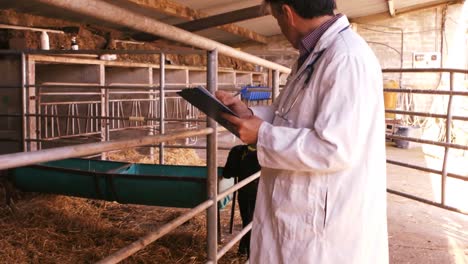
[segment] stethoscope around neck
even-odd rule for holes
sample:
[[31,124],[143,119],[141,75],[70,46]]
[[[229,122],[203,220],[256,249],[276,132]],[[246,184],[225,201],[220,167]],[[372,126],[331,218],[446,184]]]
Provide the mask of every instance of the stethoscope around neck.
[[[292,82],[299,82],[304,78],[306,78],[304,82],[303,81],[303,85],[294,97],[293,103],[289,103],[290,100],[285,100],[280,108],[280,109],[275,111],[275,115],[280,118],[284,120],[290,124],[292,123],[292,120],[287,118],[287,116],[297,103],[300,97],[304,92],[306,87],[308,86],[307,84],[309,83],[314,71],[314,67],[317,62],[322,56],[325,51],[325,49],[321,51],[320,51],[312,62],[307,65],[305,70],[301,73],[299,77],[295,80]],[[286,110],[284,105],[289,105]]]
[[[281,105],[280,109],[275,111],[275,116],[279,117],[290,124],[292,124],[292,120],[287,118],[287,116],[297,103],[299,99],[304,92],[313,74],[315,65],[322,56],[327,49],[322,49],[324,50],[319,51],[317,55],[313,61],[307,65],[305,70],[301,73],[299,77],[292,81],[295,82],[301,81],[304,77],[306,78],[303,85],[294,98],[293,102],[289,104],[289,100],[285,100]],[[349,24],[348,26],[341,30],[338,34],[339,34],[346,30],[350,28]],[[284,105],[289,105],[286,110]]]

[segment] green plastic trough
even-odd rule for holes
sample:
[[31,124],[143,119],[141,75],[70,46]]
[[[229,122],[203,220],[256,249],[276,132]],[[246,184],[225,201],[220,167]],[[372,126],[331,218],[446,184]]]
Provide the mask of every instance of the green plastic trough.
[[[206,190],[207,172],[207,167],[160,165],[132,164],[120,162],[80,159],[67,159],[58,161],[44,163],[36,165],[14,169],[11,175],[11,179],[15,186],[22,191],[57,194],[110,201],[115,201],[125,204],[135,204],[184,208],[192,208],[207,200]],[[235,184],[232,180],[222,179],[219,183],[221,191]],[[219,206],[224,207],[230,200],[230,196],[221,202]],[[222,175],[222,168],[218,168],[218,175]]]

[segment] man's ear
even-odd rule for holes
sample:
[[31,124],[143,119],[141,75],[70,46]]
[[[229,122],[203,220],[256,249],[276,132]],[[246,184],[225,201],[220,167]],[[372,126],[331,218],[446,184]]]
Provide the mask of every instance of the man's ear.
[[296,22],[296,17],[297,15],[294,9],[290,6],[286,4],[283,4],[282,7],[283,14],[287,23],[291,26],[295,26]]

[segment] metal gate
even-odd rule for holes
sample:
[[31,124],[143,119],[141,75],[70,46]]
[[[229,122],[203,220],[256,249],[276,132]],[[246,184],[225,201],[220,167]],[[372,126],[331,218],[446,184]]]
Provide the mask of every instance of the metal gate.
[[[447,181],[451,179],[457,179],[466,182],[468,181],[468,164],[462,166],[462,173],[456,173],[449,171],[450,155],[451,151],[458,151],[462,153],[463,157],[468,154],[468,110],[460,104],[463,109],[454,109],[454,104],[455,98],[464,100],[468,100],[468,94],[467,87],[463,87],[463,82],[457,86],[455,80],[458,77],[466,77],[461,79],[465,79],[468,74],[468,70],[450,69],[385,69],[383,73],[413,73],[419,75],[439,73],[441,79],[448,76],[448,89],[435,89],[431,90],[423,89],[407,89],[401,88],[397,89],[393,88],[384,90],[385,93],[396,93],[407,96],[419,94],[424,95],[433,95],[445,98],[442,101],[447,104],[446,110],[446,114],[431,113],[405,109],[406,110],[386,109],[386,113],[414,117],[421,117],[429,119],[433,119],[444,120],[444,135],[438,140],[428,140],[409,135],[396,134],[391,131],[387,130],[387,139],[419,143],[425,145],[429,145],[443,147],[444,149],[442,166],[438,169],[431,168],[414,164],[388,159],[386,163],[394,165],[421,171],[433,174],[440,175],[441,179],[440,190],[440,201],[436,201],[424,198],[410,193],[389,189],[388,192],[397,195],[442,208],[464,214],[468,214],[466,210],[452,206],[447,204]],[[453,131],[454,121],[464,130],[465,138],[464,142],[454,143]]]

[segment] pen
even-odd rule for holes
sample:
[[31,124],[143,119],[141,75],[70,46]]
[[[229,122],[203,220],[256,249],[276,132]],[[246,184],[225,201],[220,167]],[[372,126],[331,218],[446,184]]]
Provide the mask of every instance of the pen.
[[241,94],[241,90],[237,91],[237,92],[233,94],[233,97],[235,97]]

